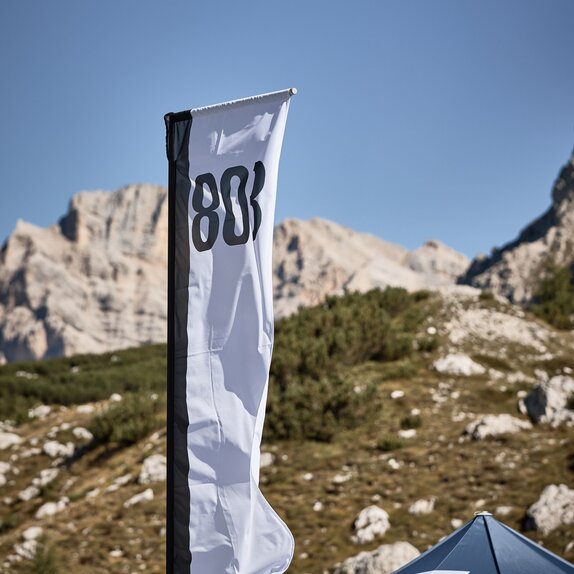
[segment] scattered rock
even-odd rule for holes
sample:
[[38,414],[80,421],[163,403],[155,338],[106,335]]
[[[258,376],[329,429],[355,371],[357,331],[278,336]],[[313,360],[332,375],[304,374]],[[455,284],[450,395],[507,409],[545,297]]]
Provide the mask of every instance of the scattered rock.
[[22,534],[23,540],[36,540],[40,538],[42,536],[43,532],[43,528],[39,526],[34,526],[27,528]]
[[5,432],[1,431],[0,434],[0,450],[4,450],[11,447],[15,445],[19,445],[22,441],[21,437],[14,433],[10,432]]
[[334,484],[342,484],[350,480],[353,476],[351,472],[346,472],[344,473],[339,473],[334,476],[332,480],[333,485]]
[[76,412],[79,414],[92,414],[95,410],[95,406],[91,404],[83,404],[85,405],[80,405],[76,407]]
[[514,507],[510,506],[497,506],[495,510],[495,515],[502,516],[507,516],[512,513]]
[[261,452],[260,463],[260,468],[265,468],[270,466],[274,463],[275,459],[275,455],[269,452],[263,452],[262,454]]
[[31,485],[18,493],[18,499],[25,502],[37,497],[40,493],[40,487],[33,485]]
[[59,473],[59,469],[55,468],[48,469],[44,469],[40,471],[40,475],[32,480],[32,484],[38,487],[42,487],[45,486],[51,482],[57,477]]
[[408,512],[414,515],[420,515],[429,514],[433,512],[434,510],[436,499],[435,497],[431,497],[427,499],[420,499],[415,502],[409,507]]
[[83,427],[75,427],[72,432],[74,436],[80,440],[89,441],[93,440],[93,434],[87,429]]
[[481,440],[490,436],[499,436],[504,434],[515,433],[524,430],[528,430],[532,428],[532,424],[528,421],[522,420],[507,414],[501,414],[499,415],[486,415],[470,423],[465,430],[465,434],[469,435],[475,440]]
[[341,564],[337,565],[334,570],[334,574],[389,574],[406,564],[415,558],[420,554],[418,550],[408,542],[395,542],[397,543],[383,545],[372,552],[362,552],[355,556],[347,559]]
[[324,506],[322,502],[318,501],[316,501],[313,506],[313,510],[316,512],[319,512],[323,510]]
[[108,493],[116,491],[122,486],[126,485],[130,482],[132,478],[132,474],[126,474],[115,479],[113,483],[105,489],[105,492]]
[[415,437],[417,433],[416,429],[402,429],[398,431],[398,436],[402,438],[407,439],[413,438]]
[[154,499],[154,492],[150,487],[144,491],[140,493],[135,495],[125,502],[123,506],[126,508],[136,505],[142,502],[150,501]]
[[117,393],[113,393],[109,398],[110,401],[115,402],[120,402],[122,401],[122,397],[121,395]]
[[63,497],[57,502],[48,502],[42,505],[38,510],[35,515],[35,519],[41,519],[50,517],[65,510],[68,505],[69,501],[68,497]]
[[390,398],[394,400],[401,398],[402,398],[405,396],[405,392],[402,390],[393,390],[390,394]]
[[524,407],[529,417],[536,423],[541,423],[550,424],[554,429],[564,423],[569,426],[574,426],[574,411],[567,408],[568,401],[574,394],[574,379],[569,376],[559,375],[543,381],[535,385],[531,391],[523,400]]
[[486,373],[485,367],[475,362],[468,355],[457,353],[451,353],[437,360],[433,364],[433,368],[438,372],[442,374],[447,374],[461,376],[481,375]]
[[560,485],[548,485],[542,492],[539,499],[527,510],[526,528],[532,530],[536,530],[545,536],[562,525],[570,525],[574,524],[574,490],[569,489],[566,485],[562,484]]
[[12,465],[9,463],[0,461],[0,487],[4,486],[6,484],[7,480],[5,475],[12,470]]
[[453,518],[450,522],[452,528],[457,529],[461,527],[464,523],[463,520],[457,518]]
[[165,456],[160,454],[156,454],[150,456],[143,461],[142,469],[138,478],[138,482],[141,484],[149,484],[155,482],[162,482],[166,480],[167,466],[167,461]]
[[124,554],[124,552],[119,548],[115,548],[115,549],[110,551],[109,553],[110,557],[118,558],[123,556]]
[[39,405],[38,407],[32,408],[28,410],[28,417],[32,419],[36,418],[41,419],[45,418],[51,413],[52,409],[49,405]]
[[72,456],[75,450],[75,445],[71,442],[69,442],[65,445],[54,440],[46,442],[43,446],[43,453],[52,458],[56,458],[61,457],[67,458]]
[[16,555],[26,560],[30,560],[34,559],[38,549],[38,541],[34,539],[35,540],[24,540],[24,542],[15,545],[14,548]]
[[375,538],[384,536],[390,527],[389,515],[385,510],[375,505],[371,505],[363,509],[358,515],[354,522],[355,535],[352,537],[352,541],[357,544],[364,544],[373,541]]

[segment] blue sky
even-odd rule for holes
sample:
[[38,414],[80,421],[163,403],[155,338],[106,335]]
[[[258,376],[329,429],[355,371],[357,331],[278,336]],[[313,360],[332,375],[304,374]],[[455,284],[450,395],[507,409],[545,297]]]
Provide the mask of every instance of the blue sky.
[[45,227],[62,215],[72,194],[85,189],[114,189],[133,182],[167,183],[163,114],[294,86],[300,91],[292,101],[280,171],[277,220],[320,216],[413,248],[434,237],[471,256],[512,239],[522,226],[549,207],[551,184],[574,148],[574,2],[570,0],[289,0],[200,1],[168,0],[6,0],[0,3],[0,201],[0,242],[6,238],[19,217]]

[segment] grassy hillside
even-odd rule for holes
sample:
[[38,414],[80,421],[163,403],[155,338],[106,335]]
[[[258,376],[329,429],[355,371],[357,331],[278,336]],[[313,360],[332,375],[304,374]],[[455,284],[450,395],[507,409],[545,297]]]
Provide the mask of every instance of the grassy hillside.
[[[572,429],[537,426],[533,430],[475,442],[463,437],[464,427],[481,414],[508,413],[519,417],[516,394],[530,388],[543,371],[550,376],[574,369],[573,333],[557,331],[532,316],[488,297],[413,294],[394,289],[334,299],[278,323],[263,450],[274,454],[274,463],[262,470],[261,489],[293,531],[297,543],[292,574],[321,574],[343,559],[386,542],[407,540],[422,551],[452,530],[452,519],[470,520],[476,510],[510,507],[499,519],[520,531],[526,511],[548,483],[573,485],[574,435]],[[0,461],[12,465],[0,490],[0,572],[62,573],[71,570],[79,574],[163,572],[165,483],[138,484],[142,463],[150,454],[165,453],[165,347],[160,345],[97,356],[82,356],[35,363],[5,365],[0,370],[0,419],[13,421],[2,426],[21,437],[23,443],[0,451]],[[384,538],[360,547],[351,542],[352,524],[359,510],[376,503],[390,514],[391,528]],[[486,369],[485,373],[471,376],[440,374],[431,365],[449,352],[464,353]],[[574,537],[574,526],[563,526],[545,536],[532,532],[526,534],[569,560],[574,560],[574,549],[566,546]],[[8,562],[25,529],[38,525],[44,529],[36,558]],[[17,498],[44,469],[58,468],[58,476],[29,501]],[[75,444],[75,455],[58,461],[41,451],[49,439]],[[416,517],[407,510],[416,499],[437,497],[433,513]],[[69,498],[63,510],[52,517],[34,518],[42,503]],[[125,508],[126,501],[151,487],[154,498]],[[41,404],[53,406],[45,418],[29,418],[28,410]],[[93,440],[77,438],[76,426],[91,430]],[[416,429],[414,438],[400,438],[399,430]]]

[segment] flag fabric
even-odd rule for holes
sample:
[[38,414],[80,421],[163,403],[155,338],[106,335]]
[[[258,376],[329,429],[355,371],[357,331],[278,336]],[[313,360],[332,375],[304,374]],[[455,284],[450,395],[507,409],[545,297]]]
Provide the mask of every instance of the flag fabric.
[[274,335],[272,287],[272,241],[279,160],[292,89],[166,116],[169,169],[168,354],[168,435],[167,574],[262,574],[283,573],[289,567],[295,543],[289,530],[262,495],[259,486],[260,448]]

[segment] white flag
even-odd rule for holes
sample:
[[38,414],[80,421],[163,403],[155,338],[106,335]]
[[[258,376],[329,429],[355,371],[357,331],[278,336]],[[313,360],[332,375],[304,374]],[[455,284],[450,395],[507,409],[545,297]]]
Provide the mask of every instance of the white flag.
[[170,294],[170,377],[173,382],[168,402],[168,573],[181,574],[283,574],[290,564],[294,548],[293,536],[259,491],[260,444],[266,403],[268,379],[273,344],[272,243],[278,165],[291,94],[290,90],[167,116],[170,169]]

